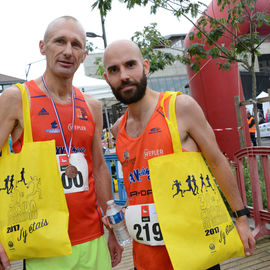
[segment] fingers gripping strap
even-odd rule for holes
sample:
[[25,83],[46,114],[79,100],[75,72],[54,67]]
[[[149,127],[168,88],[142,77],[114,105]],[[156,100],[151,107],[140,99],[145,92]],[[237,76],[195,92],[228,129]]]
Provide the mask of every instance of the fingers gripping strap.
[[30,116],[30,110],[28,97],[25,85],[19,83],[15,85],[20,89],[22,97],[23,114],[24,126],[24,143],[33,142],[32,132]]
[[[163,110],[164,115],[170,131],[173,147],[175,153],[177,152],[181,152],[182,150],[177,123],[177,121],[175,111],[175,103],[177,95],[182,94],[179,92],[165,92],[164,96],[161,102],[161,106]],[[169,97],[170,95],[171,97],[169,103],[169,120],[165,112],[164,105],[164,100]]]

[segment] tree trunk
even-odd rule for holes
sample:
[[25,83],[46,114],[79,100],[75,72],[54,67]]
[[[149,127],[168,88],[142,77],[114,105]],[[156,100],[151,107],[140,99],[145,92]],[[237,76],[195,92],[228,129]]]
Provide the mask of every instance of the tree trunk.
[[258,112],[256,96],[257,89],[256,84],[256,76],[254,68],[254,64],[251,71],[252,83],[252,92],[253,110],[253,114],[256,126],[257,136],[257,145],[260,146],[261,146],[261,139],[259,127],[258,116],[257,118]]

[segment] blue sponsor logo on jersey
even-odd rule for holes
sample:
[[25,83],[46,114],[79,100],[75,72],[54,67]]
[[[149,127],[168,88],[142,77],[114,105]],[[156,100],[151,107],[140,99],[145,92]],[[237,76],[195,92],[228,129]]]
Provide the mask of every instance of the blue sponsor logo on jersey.
[[150,180],[149,169],[147,168],[142,168],[141,170],[137,169],[133,170],[133,172],[129,172],[129,177],[128,175],[129,182],[130,184],[138,182],[141,182],[142,180],[141,176],[147,176],[147,180],[151,181]]
[[[86,150],[83,146],[82,148],[78,147],[72,147],[71,149],[71,153],[85,153],[86,151]],[[56,149],[56,153],[57,155],[61,154],[65,154],[66,153],[65,148],[64,146],[57,146]]]
[[39,115],[49,115],[49,114],[46,110],[45,108],[42,108],[38,114]]
[[147,134],[153,134],[162,132],[163,131],[159,128],[153,128],[149,130],[151,131]]
[[51,123],[51,127],[53,128],[49,129],[45,129],[46,132],[51,133],[60,133],[60,128],[59,130],[58,125],[56,121],[54,121]]

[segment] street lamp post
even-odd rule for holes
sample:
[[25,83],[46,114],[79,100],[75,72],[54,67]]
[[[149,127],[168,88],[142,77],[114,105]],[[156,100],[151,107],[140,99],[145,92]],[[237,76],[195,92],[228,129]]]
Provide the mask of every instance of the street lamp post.
[[[104,48],[108,47],[107,46],[107,42],[105,28],[105,20],[101,13],[100,13],[102,29],[102,36],[97,34],[93,32],[86,32],[86,36],[90,38],[94,38],[99,37],[103,39],[104,44]],[[106,119],[108,130],[110,134],[110,126],[109,121],[107,108],[105,103],[104,109],[106,118]],[[110,135],[109,138],[111,145],[112,143],[112,139]]]
[[86,36],[92,38],[99,37],[103,39],[104,44],[104,48],[108,47],[107,46],[106,34],[105,29],[105,21],[102,15],[101,16],[101,20],[102,30],[102,34],[103,32],[102,36],[100,35],[95,34],[97,33],[91,32],[86,32]]
[[30,71],[30,69],[33,63],[34,64],[40,62],[45,60],[46,59],[42,59],[35,61],[27,64],[27,67],[25,71],[26,78],[26,82],[28,79],[28,75]]

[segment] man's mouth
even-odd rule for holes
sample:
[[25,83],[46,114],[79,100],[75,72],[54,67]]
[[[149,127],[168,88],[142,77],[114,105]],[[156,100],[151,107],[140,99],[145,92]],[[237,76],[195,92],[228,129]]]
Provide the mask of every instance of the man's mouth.
[[58,61],[61,66],[67,67],[71,67],[73,64],[73,62],[61,60]]
[[119,89],[119,90],[128,91],[126,90],[131,90],[131,88],[132,88],[136,85],[132,83],[129,84],[125,84],[120,86]]

